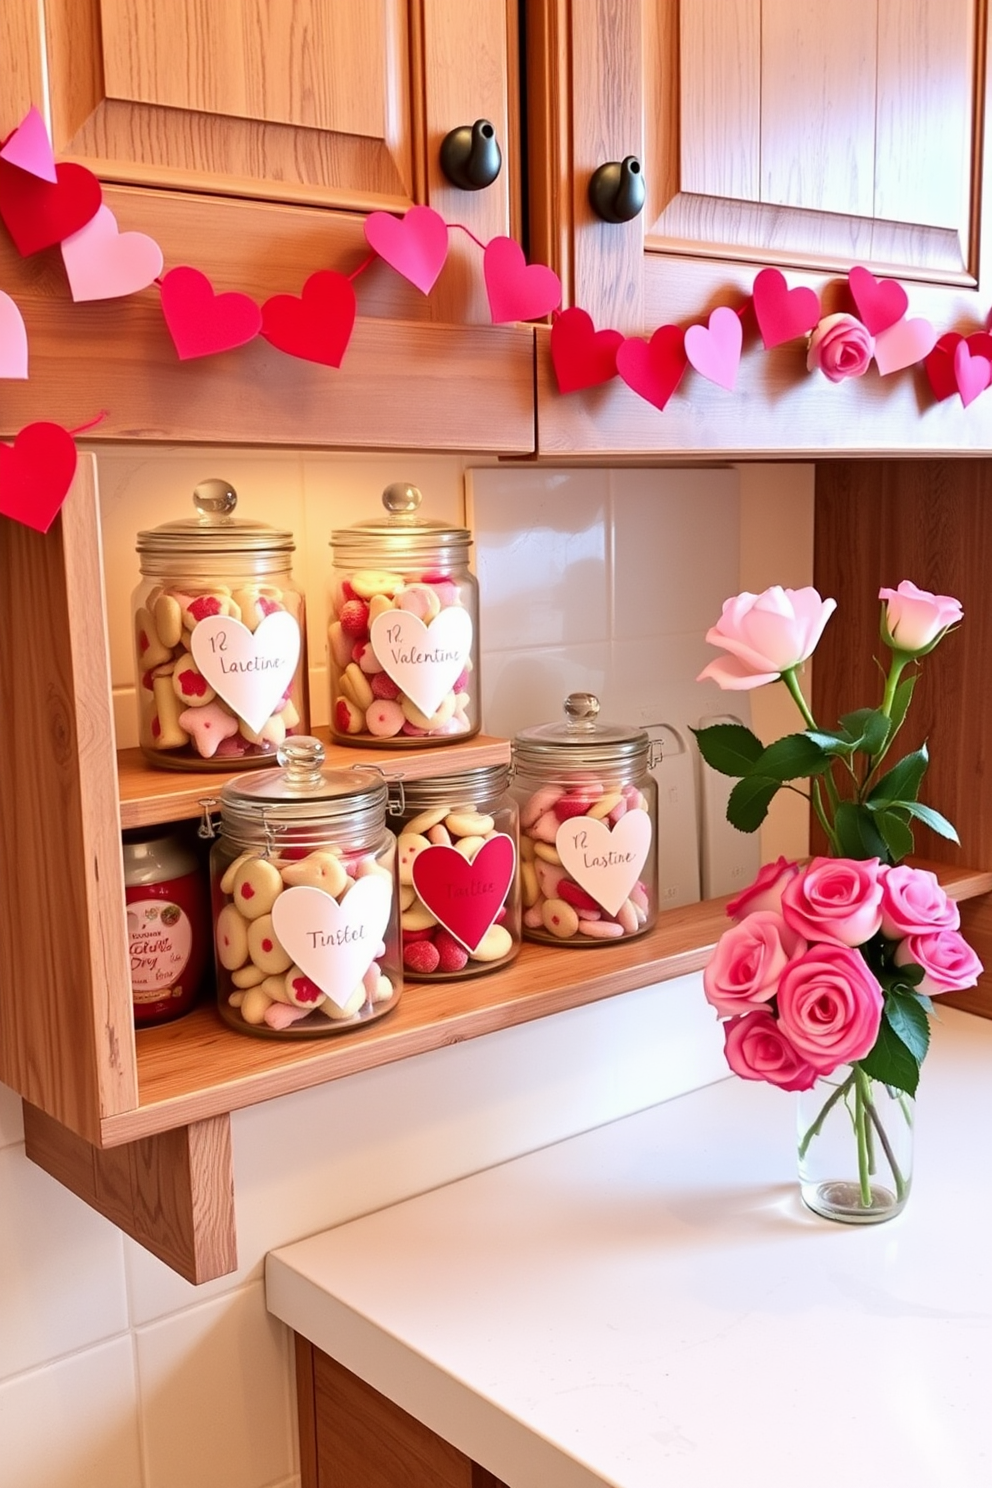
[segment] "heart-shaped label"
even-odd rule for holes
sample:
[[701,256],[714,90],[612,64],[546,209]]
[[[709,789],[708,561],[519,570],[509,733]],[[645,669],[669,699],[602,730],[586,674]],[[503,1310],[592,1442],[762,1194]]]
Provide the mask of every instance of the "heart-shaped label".
[[376,657],[389,677],[424,715],[429,717],[434,714],[460,674],[471,653],[473,630],[471,617],[464,607],[454,605],[444,609],[427,625],[417,616],[409,612],[391,609],[377,616],[370,627],[370,641]]
[[901,319],[876,335],[874,356],[879,373],[884,376],[903,369],[925,360],[936,344],[937,334],[930,322],[924,318]]
[[21,430],[12,446],[0,442],[0,513],[42,533],[46,534],[65,498],[76,470],[77,452],[71,435],[61,426],[47,422],[36,422]]
[[371,248],[397,272],[425,294],[429,293],[444,266],[448,252],[448,228],[443,218],[431,207],[419,205],[409,208],[401,219],[385,212],[371,212],[365,223],[365,236]]
[[384,875],[372,874],[356,880],[339,904],[329,893],[312,886],[291,886],[276,897],[272,909],[272,926],[281,945],[305,974],[339,1007],[346,1006],[379,951],[389,922],[392,903],[392,884]]
[[956,346],[964,339],[960,333],[951,331],[941,336],[930,353],[924,360],[925,370],[933,392],[938,401],[943,401],[958,391],[958,387],[954,371],[953,357]]
[[210,355],[246,344],[260,332],[262,323],[261,309],[249,296],[236,292],[216,294],[207,276],[192,267],[182,266],[169,271],[161,281],[162,310],[169,331],[181,360]]
[[16,303],[4,292],[0,290],[0,379],[26,379],[28,375],[28,344],[25,324]]
[[83,227],[95,214],[102,202],[102,189],[96,177],[84,167],[71,163],[57,165],[55,184],[0,158],[0,214],[20,255],[27,256],[60,242]]
[[488,242],[484,251],[483,268],[492,321],[496,324],[517,321],[525,321],[544,317],[559,306],[561,298],[561,281],[555,272],[543,265],[527,265],[522,248],[510,237],[495,237]]
[[61,242],[61,251],[73,300],[78,302],[122,297],[146,288],[162,273],[163,252],[151,236],[138,232],[119,233],[116,217],[108,207],[101,205],[95,215],[85,226]]
[[894,325],[904,316],[908,307],[908,297],[905,290],[897,281],[886,279],[877,280],[864,266],[855,266],[849,272],[848,281],[859,316],[870,333],[875,336]]
[[953,354],[953,365],[956,384],[963,406],[968,407],[989,385],[992,375],[992,362],[983,355],[973,355],[966,341],[961,341],[955,346]]
[[820,318],[821,310],[819,298],[811,288],[803,285],[790,290],[783,274],[774,267],[760,270],[754,281],[752,292],[754,311],[764,346],[769,349],[808,333],[814,328]]
[[643,809],[635,808],[622,816],[612,829],[603,821],[585,816],[572,818],[560,824],[556,834],[556,848],[564,868],[611,916],[617,913],[637,882],[651,846],[652,838],[651,818]]
[[689,362],[700,375],[729,391],[733,390],[740,360],[743,334],[739,314],[728,307],[720,306],[713,310],[706,325],[691,325],[685,332],[685,351]]
[[647,343],[641,338],[633,337],[625,339],[617,353],[617,369],[623,381],[648,402],[662,411],[681,381],[688,363],[685,350],[685,337],[681,328],[674,325],[665,325],[658,328]]
[[299,298],[286,294],[274,296],[262,305],[262,336],[278,349],[291,355],[334,367],[339,367],[352,335],[357,308],[356,295],[351,281],[344,275],[332,270],[318,270],[306,280]]
[[591,316],[580,307],[572,307],[562,312],[553,323],[550,336],[550,350],[559,392],[563,394],[603,383],[617,375],[617,353],[624,340],[623,334],[610,328],[596,332]]
[[515,847],[511,837],[498,833],[484,842],[470,862],[453,846],[433,845],[419,852],[413,859],[412,873],[413,885],[422,902],[442,926],[470,952],[475,951],[499,914],[513,880],[515,868]]
[[254,732],[260,730],[290,687],[299,657],[301,643],[299,625],[293,616],[284,610],[267,615],[253,632],[239,620],[219,615],[211,616],[199,622],[191,632],[190,649],[197,666],[212,688]]
[[46,126],[38,109],[33,105],[20,124],[8,137],[0,150],[0,157],[23,170],[53,184],[57,182],[56,166]]

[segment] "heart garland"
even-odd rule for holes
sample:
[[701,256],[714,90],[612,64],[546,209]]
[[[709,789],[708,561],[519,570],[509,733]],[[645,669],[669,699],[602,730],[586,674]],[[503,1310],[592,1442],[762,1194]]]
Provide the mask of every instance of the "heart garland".
[[340,366],[352,334],[357,311],[357,301],[352,282],[345,276],[332,270],[318,270],[306,280],[299,298],[287,294],[274,296],[263,303],[261,333],[270,344],[289,354],[336,368]]

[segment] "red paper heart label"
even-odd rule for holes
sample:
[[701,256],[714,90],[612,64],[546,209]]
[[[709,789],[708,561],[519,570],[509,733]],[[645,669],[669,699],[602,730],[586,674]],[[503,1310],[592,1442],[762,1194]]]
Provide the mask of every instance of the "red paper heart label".
[[924,361],[924,367],[934,395],[940,402],[954,395],[958,390],[954,369],[953,353],[956,347],[964,338],[957,332],[952,331],[942,335]]
[[580,307],[572,307],[561,313],[553,322],[550,338],[550,350],[559,392],[565,394],[608,381],[617,375],[617,353],[625,338],[619,331],[608,329],[596,332],[591,316]]
[[896,281],[886,279],[878,280],[863,266],[855,266],[850,271],[848,277],[849,284],[859,316],[870,333],[876,336],[900,320],[908,308],[908,296],[902,286]]
[[485,247],[483,266],[492,319],[494,323],[532,320],[546,316],[559,306],[561,298],[561,284],[557,275],[549,268],[538,264],[527,266],[523,251],[514,240],[506,237],[495,237]]
[[433,209],[427,206],[412,206],[401,219],[385,212],[373,212],[365,221],[365,236],[371,248],[397,272],[425,294],[429,293],[446,261],[448,250],[448,230],[444,219]]
[[413,885],[422,902],[442,926],[471,953],[476,950],[497,918],[512,884],[515,870],[515,849],[512,837],[499,833],[483,842],[470,863],[456,848],[434,844],[415,855],[412,867]]
[[207,276],[194,268],[183,266],[169,271],[161,281],[162,311],[180,359],[185,360],[213,354],[243,345],[258,335],[262,325],[262,311],[250,297],[236,292],[216,294]]
[[57,180],[54,184],[0,158],[0,214],[19,253],[25,257],[58,243],[79,230],[94,217],[102,201],[102,189],[96,177],[84,167],[71,163],[56,165]]
[[46,422],[37,422],[23,428],[15,439],[13,446],[0,442],[0,513],[42,533],[47,532],[64,500],[76,470],[77,452],[71,435],[61,426]]
[[821,309],[818,295],[810,288],[803,285],[789,290],[783,274],[775,268],[767,268],[760,271],[754,282],[752,292],[754,311],[764,346],[769,349],[806,334],[814,328],[820,318]]
[[623,381],[648,402],[663,410],[682,379],[688,364],[684,344],[684,334],[679,326],[665,325],[657,329],[648,342],[636,337],[625,339],[616,354],[617,370]]
[[300,298],[286,294],[275,296],[263,303],[261,335],[273,345],[290,355],[339,368],[352,334],[357,308],[356,296],[352,283],[346,276],[331,270],[318,270],[305,281]]

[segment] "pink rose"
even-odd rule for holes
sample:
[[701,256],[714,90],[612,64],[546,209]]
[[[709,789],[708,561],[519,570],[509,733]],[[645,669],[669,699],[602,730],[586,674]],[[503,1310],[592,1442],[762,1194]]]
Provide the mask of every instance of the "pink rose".
[[879,877],[880,864],[878,859],[856,860],[841,858],[815,858],[785,886],[782,897],[782,913],[788,924],[810,942],[822,941],[841,946],[860,946],[878,932],[881,924],[882,886]]
[[811,1088],[818,1077],[818,1071],[798,1054],[769,1012],[762,1010],[731,1019],[725,1026],[725,1056],[731,1069],[742,1078],[765,1081],[786,1090],[805,1090]]
[[903,580],[896,590],[882,587],[878,596],[885,604],[883,623],[886,639],[891,648],[910,655],[920,654],[932,648],[949,626],[959,623],[964,615],[959,600],[919,589],[911,581]]
[[785,886],[799,871],[799,865],[780,856],[775,863],[763,865],[753,883],[727,903],[726,912],[729,917],[739,921],[746,915],[761,910],[772,910],[778,913],[781,908],[782,892]]
[[984,968],[978,957],[956,929],[941,929],[933,932],[909,935],[897,948],[894,955],[895,964],[902,966],[913,963],[923,968],[925,976],[915,990],[929,996],[935,996],[945,992],[962,990],[973,985]]
[[735,1015],[769,1001],[776,993],[780,977],[788,962],[806,949],[806,942],[774,911],[756,911],[721,936],[703,973],[703,985],[706,998],[721,1015]]
[[848,378],[859,377],[867,371],[875,350],[875,340],[861,321],[847,313],[836,313],[822,318],[811,334],[808,345],[807,366],[808,371],[820,370],[831,382],[836,383]]
[[746,690],[774,681],[786,670],[794,668],[811,655],[836,604],[834,599],[823,600],[813,587],[795,590],[774,586],[759,595],[745,592],[724,602],[720,620],[706,633],[706,641],[730,653],[711,662],[696,680],[712,679],[724,690]]
[[878,1034],[883,1004],[882,989],[859,952],[843,945],[825,944],[813,946],[786,967],[779,985],[777,1005],[781,1027],[799,1055],[821,1073],[828,1073],[839,1065],[860,1059],[870,1051]]
[[891,867],[883,865],[879,871],[882,893],[882,911],[881,932],[887,939],[898,940],[912,934],[922,934],[942,929],[957,930],[961,921],[958,906],[950,900],[933,872],[902,865]]

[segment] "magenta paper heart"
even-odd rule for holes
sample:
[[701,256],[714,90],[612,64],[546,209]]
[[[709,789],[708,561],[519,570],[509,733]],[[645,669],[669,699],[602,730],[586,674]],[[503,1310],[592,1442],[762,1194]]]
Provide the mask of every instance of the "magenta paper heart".
[[77,458],[76,447],[70,434],[61,426],[46,422],[37,422],[21,429],[12,446],[0,442],[0,513],[42,533],[47,532],[64,500],[75,473]]
[[276,295],[262,305],[262,335],[274,346],[291,355],[334,367],[339,367],[352,335],[357,309],[356,295],[352,283],[346,276],[331,270],[318,270],[306,280],[299,298],[291,295]]
[[683,332],[679,326],[665,325],[657,329],[648,342],[635,337],[625,339],[616,354],[617,369],[623,381],[644,399],[662,410],[680,383],[687,364]]
[[758,273],[753,284],[752,297],[755,314],[764,346],[769,349],[806,334],[814,328],[821,316],[820,299],[810,287],[800,286],[790,290],[782,273],[775,268],[765,268]]
[[578,306],[564,310],[553,322],[550,337],[550,350],[559,391],[563,394],[603,383],[617,375],[617,353],[625,338],[620,332],[610,329],[596,331],[591,316]]
[[561,284],[557,274],[542,264],[527,265],[522,249],[512,238],[495,236],[487,245],[484,254],[484,275],[493,324],[530,320],[545,317],[560,305]]
[[138,232],[119,233],[116,217],[108,207],[102,204],[92,219],[80,230],[62,241],[61,250],[73,300],[79,302],[123,297],[148,287],[161,273],[163,266],[163,252],[151,236]]
[[392,884],[386,876],[376,874],[357,879],[339,902],[324,890],[311,886],[292,886],[277,896],[272,908],[272,925],[279,942],[304,973],[339,1007],[345,1007],[377,955],[389,922],[392,904]]
[[925,360],[936,344],[937,334],[930,322],[922,317],[909,320],[901,319],[876,335],[874,356],[879,373],[884,376]]
[[0,290],[0,379],[26,379],[28,375],[28,344],[25,324],[16,303],[4,292]]
[[470,863],[456,848],[444,845],[429,846],[414,857],[412,868],[413,885],[420,899],[441,925],[470,952],[475,951],[497,918],[513,880],[515,868],[515,847],[511,837],[499,834],[485,840]]
[[992,376],[992,361],[981,355],[973,355],[966,341],[960,341],[954,349],[953,358],[954,373],[957,387],[963,406],[967,407],[988,387]]
[[731,392],[734,387],[742,348],[742,328],[739,314],[728,307],[718,307],[710,314],[707,326],[693,325],[685,331],[685,351],[689,362],[699,374]]
[[10,134],[0,149],[0,157],[24,171],[52,184],[57,184],[56,167],[49,137],[43,118],[37,108],[32,106],[20,125]]
[[102,201],[102,191],[99,181],[88,169],[72,163],[56,166],[56,184],[51,183],[0,158],[0,213],[19,253],[25,257],[60,242],[81,228],[94,216]]
[[965,339],[957,332],[951,331],[941,336],[930,353],[924,360],[924,367],[934,395],[941,402],[959,390],[955,375],[953,358],[955,347]]
[[397,272],[425,294],[429,293],[444,266],[448,251],[448,230],[444,219],[430,206],[412,206],[401,219],[385,212],[373,212],[365,221],[365,236],[371,248]]
[[262,311],[250,297],[234,291],[216,295],[207,276],[192,267],[179,267],[169,271],[161,281],[162,311],[181,361],[213,354],[243,345],[258,336],[262,323]]
[[908,295],[898,282],[888,279],[877,280],[864,266],[855,266],[849,272],[848,281],[859,316],[871,334],[877,336],[900,320],[905,314],[908,307]]

